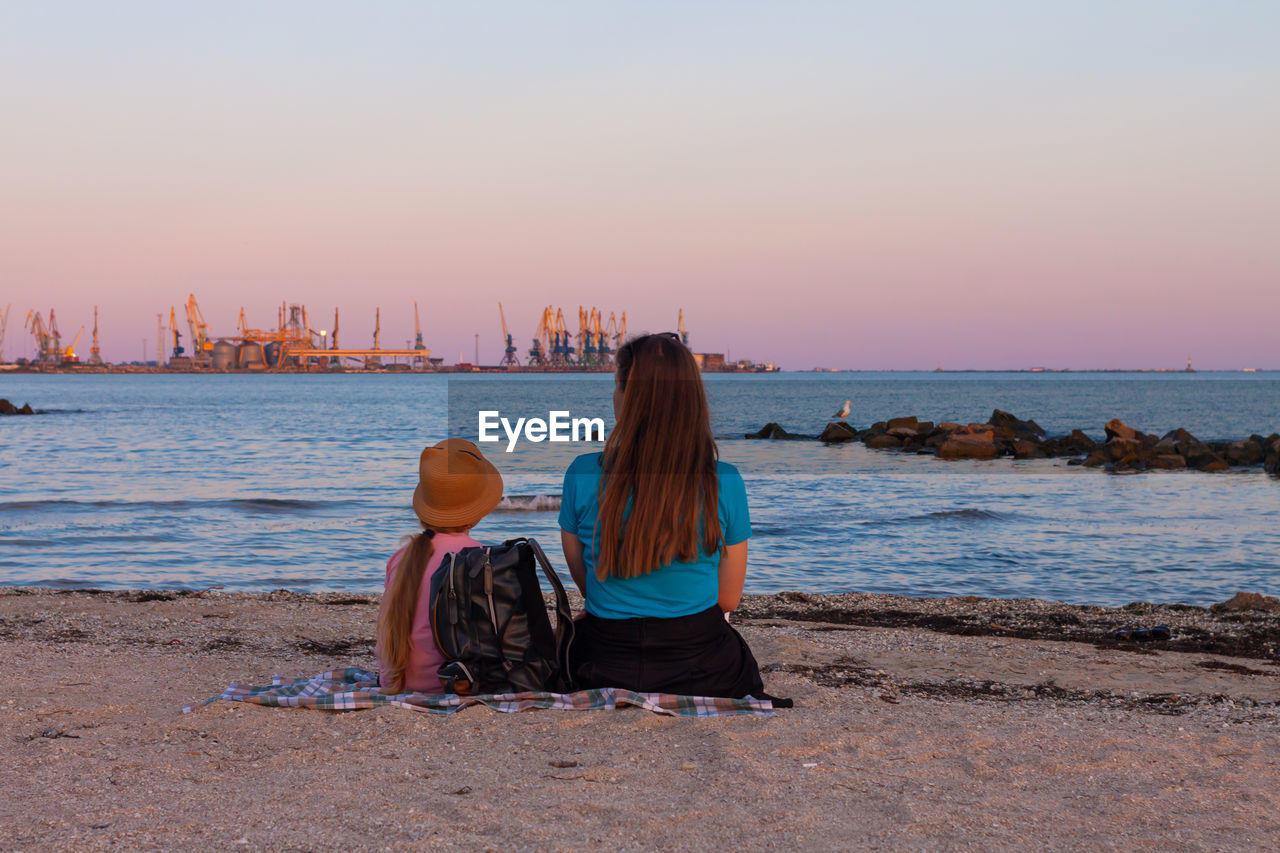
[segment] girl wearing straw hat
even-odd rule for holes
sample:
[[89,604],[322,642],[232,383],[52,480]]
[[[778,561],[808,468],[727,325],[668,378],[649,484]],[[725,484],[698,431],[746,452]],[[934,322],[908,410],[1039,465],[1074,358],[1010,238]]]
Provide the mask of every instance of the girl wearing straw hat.
[[617,353],[614,398],[616,424],[602,452],[576,457],[565,475],[559,521],[568,569],[585,598],[585,613],[578,625],[570,657],[578,685],[691,695],[766,698],[757,664],[746,642],[726,621],[741,600],[747,563],[747,541],[751,532],[744,481],[734,466],[719,461],[700,373],[692,354],[674,334],[657,334],[631,340]]
[[375,652],[379,666],[379,684],[385,693],[414,692],[441,693],[445,691],[436,671],[444,661],[433,640],[429,606],[430,578],[448,553],[483,544],[470,537],[469,530],[497,506],[503,494],[503,481],[499,472],[469,440],[450,438],[422,451],[419,467],[420,478],[411,502],[423,529],[389,559],[386,570],[386,583],[378,620],[378,632]]

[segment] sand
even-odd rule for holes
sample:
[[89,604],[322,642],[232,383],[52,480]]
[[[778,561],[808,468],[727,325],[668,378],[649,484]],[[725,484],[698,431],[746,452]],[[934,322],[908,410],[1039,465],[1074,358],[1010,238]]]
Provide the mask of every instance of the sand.
[[[1067,849],[1254,850],[1280,848],[1280,661],[1273,652],[1280,616],[1214,613],[1194,608],[1075,608],[1051,603],[789,595],[748,598],[736,622],[757,653],[770,690],[797,702],[771,718],[674,719],[642,711],[498,713],[479,707],[446,717],[392,708],[344,713],[278,709],[222,702],[183,716],[181,706],[220,692],[231,681],[267,683],[273,675],[303,676],[344,665],[371,666],[375,600],[372,596],[106,593],[0,589],[0,643],[7,678],[0,719],[6,759],[0,767],[0,849],[317,849],[536,848],[701,849],[733,845],[829,849],[993,850]],[[1170,643],[1117,643],[1105,639],[1110,626],[1179,623]]]

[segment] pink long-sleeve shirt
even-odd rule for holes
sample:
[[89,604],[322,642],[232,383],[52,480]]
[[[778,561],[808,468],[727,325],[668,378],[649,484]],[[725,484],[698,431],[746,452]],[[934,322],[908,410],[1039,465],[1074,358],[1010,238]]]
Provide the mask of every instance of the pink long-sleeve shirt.
[[[436,647],[432,632],[429,602],[431,577],[441,565],[446,554],[468,547],[479,547],[481,543],[463,533],[437,533],[432,540],[433,551],[428,561],[419,590],[418,602],[411,632],[412,645],[405,673],[405,692],[444,693],[444,687],[437,675],[438,667],[444,663],[444,658]],[[393,577],[408,546],[393,554],[387,563],[384,596],[391,585]],[[390,672],[383,662],[381,642],[374,647],[379,666],[379,684],[386,685],[390,684]]]

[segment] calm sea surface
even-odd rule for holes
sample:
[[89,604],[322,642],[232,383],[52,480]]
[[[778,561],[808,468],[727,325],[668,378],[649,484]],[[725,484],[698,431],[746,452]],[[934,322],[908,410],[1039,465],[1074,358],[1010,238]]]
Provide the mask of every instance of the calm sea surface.
[[[747,482],[753,523],[747,590],[867,591],[922,595],[966,594],[1115,604],[1138,600],[1208,604],[1242,590],[1280,594],[1280,482],[1253,468],[1216,475],[1176,472],[1118,475],[1066,465],[1066,460],[955,462],[808,442],[746,442],[741,434],[775,420],[791,431],[817,433],[845,399],[853,399],[855,426],[906,413],[930,420],[985,421],[994,407],[1035,419],[1053,436],[1079,427],[1100,440],[1104,421],[1116,416],[1147,432],[1185,427],[1204,440],[1280,432],[1280,374],[884,374],[708,376],[721,457],[739,466]],[[595,376],[294,375],[0,376],[0,396],[54,412],[44,417],[0,418],[0,584],[106,588],[203,588],[379,591],[386,558],[416,525],[410,506],[419,450],[450,433],[476,439],[476,409],[495,408],[507,417],[544,417],[555,408],[612,423],[610,378]],[[475,531],[486,542],[524,534],[538,537],[562,569],[556,513],[561,477],[569,459],[593,446],[525,442],[509,455],[503,445],[483,445],[505,476],[508,500]]]

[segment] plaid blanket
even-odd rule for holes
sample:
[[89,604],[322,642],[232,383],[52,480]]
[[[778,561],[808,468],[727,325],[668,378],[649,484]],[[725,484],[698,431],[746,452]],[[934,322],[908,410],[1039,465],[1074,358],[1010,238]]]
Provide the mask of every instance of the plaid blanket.
[[218,700],[238,701],[277,707],[298,707],[338,711],[366,709],[382,706],[393,706],[441,714],[450,714],[473,705],[483,705],[498,711],[513,712],[537,709],[580,710],[609,710],[632,706],[671,716],[702,717],[736,715],[773,715],[773,704],[768,700],[689,696],[655,693],[639,693],[623,689],[607,688],[586,690],[565,694],[534,692],[464,696],[453,694],[404,693],[389,695],[378,692],[376,673],[352,667],[321,673],[307,678],[291,679],[275,676],[271,685],[253,686],[233,683],[221,694],[183,708],[183,713],[189,713]]

